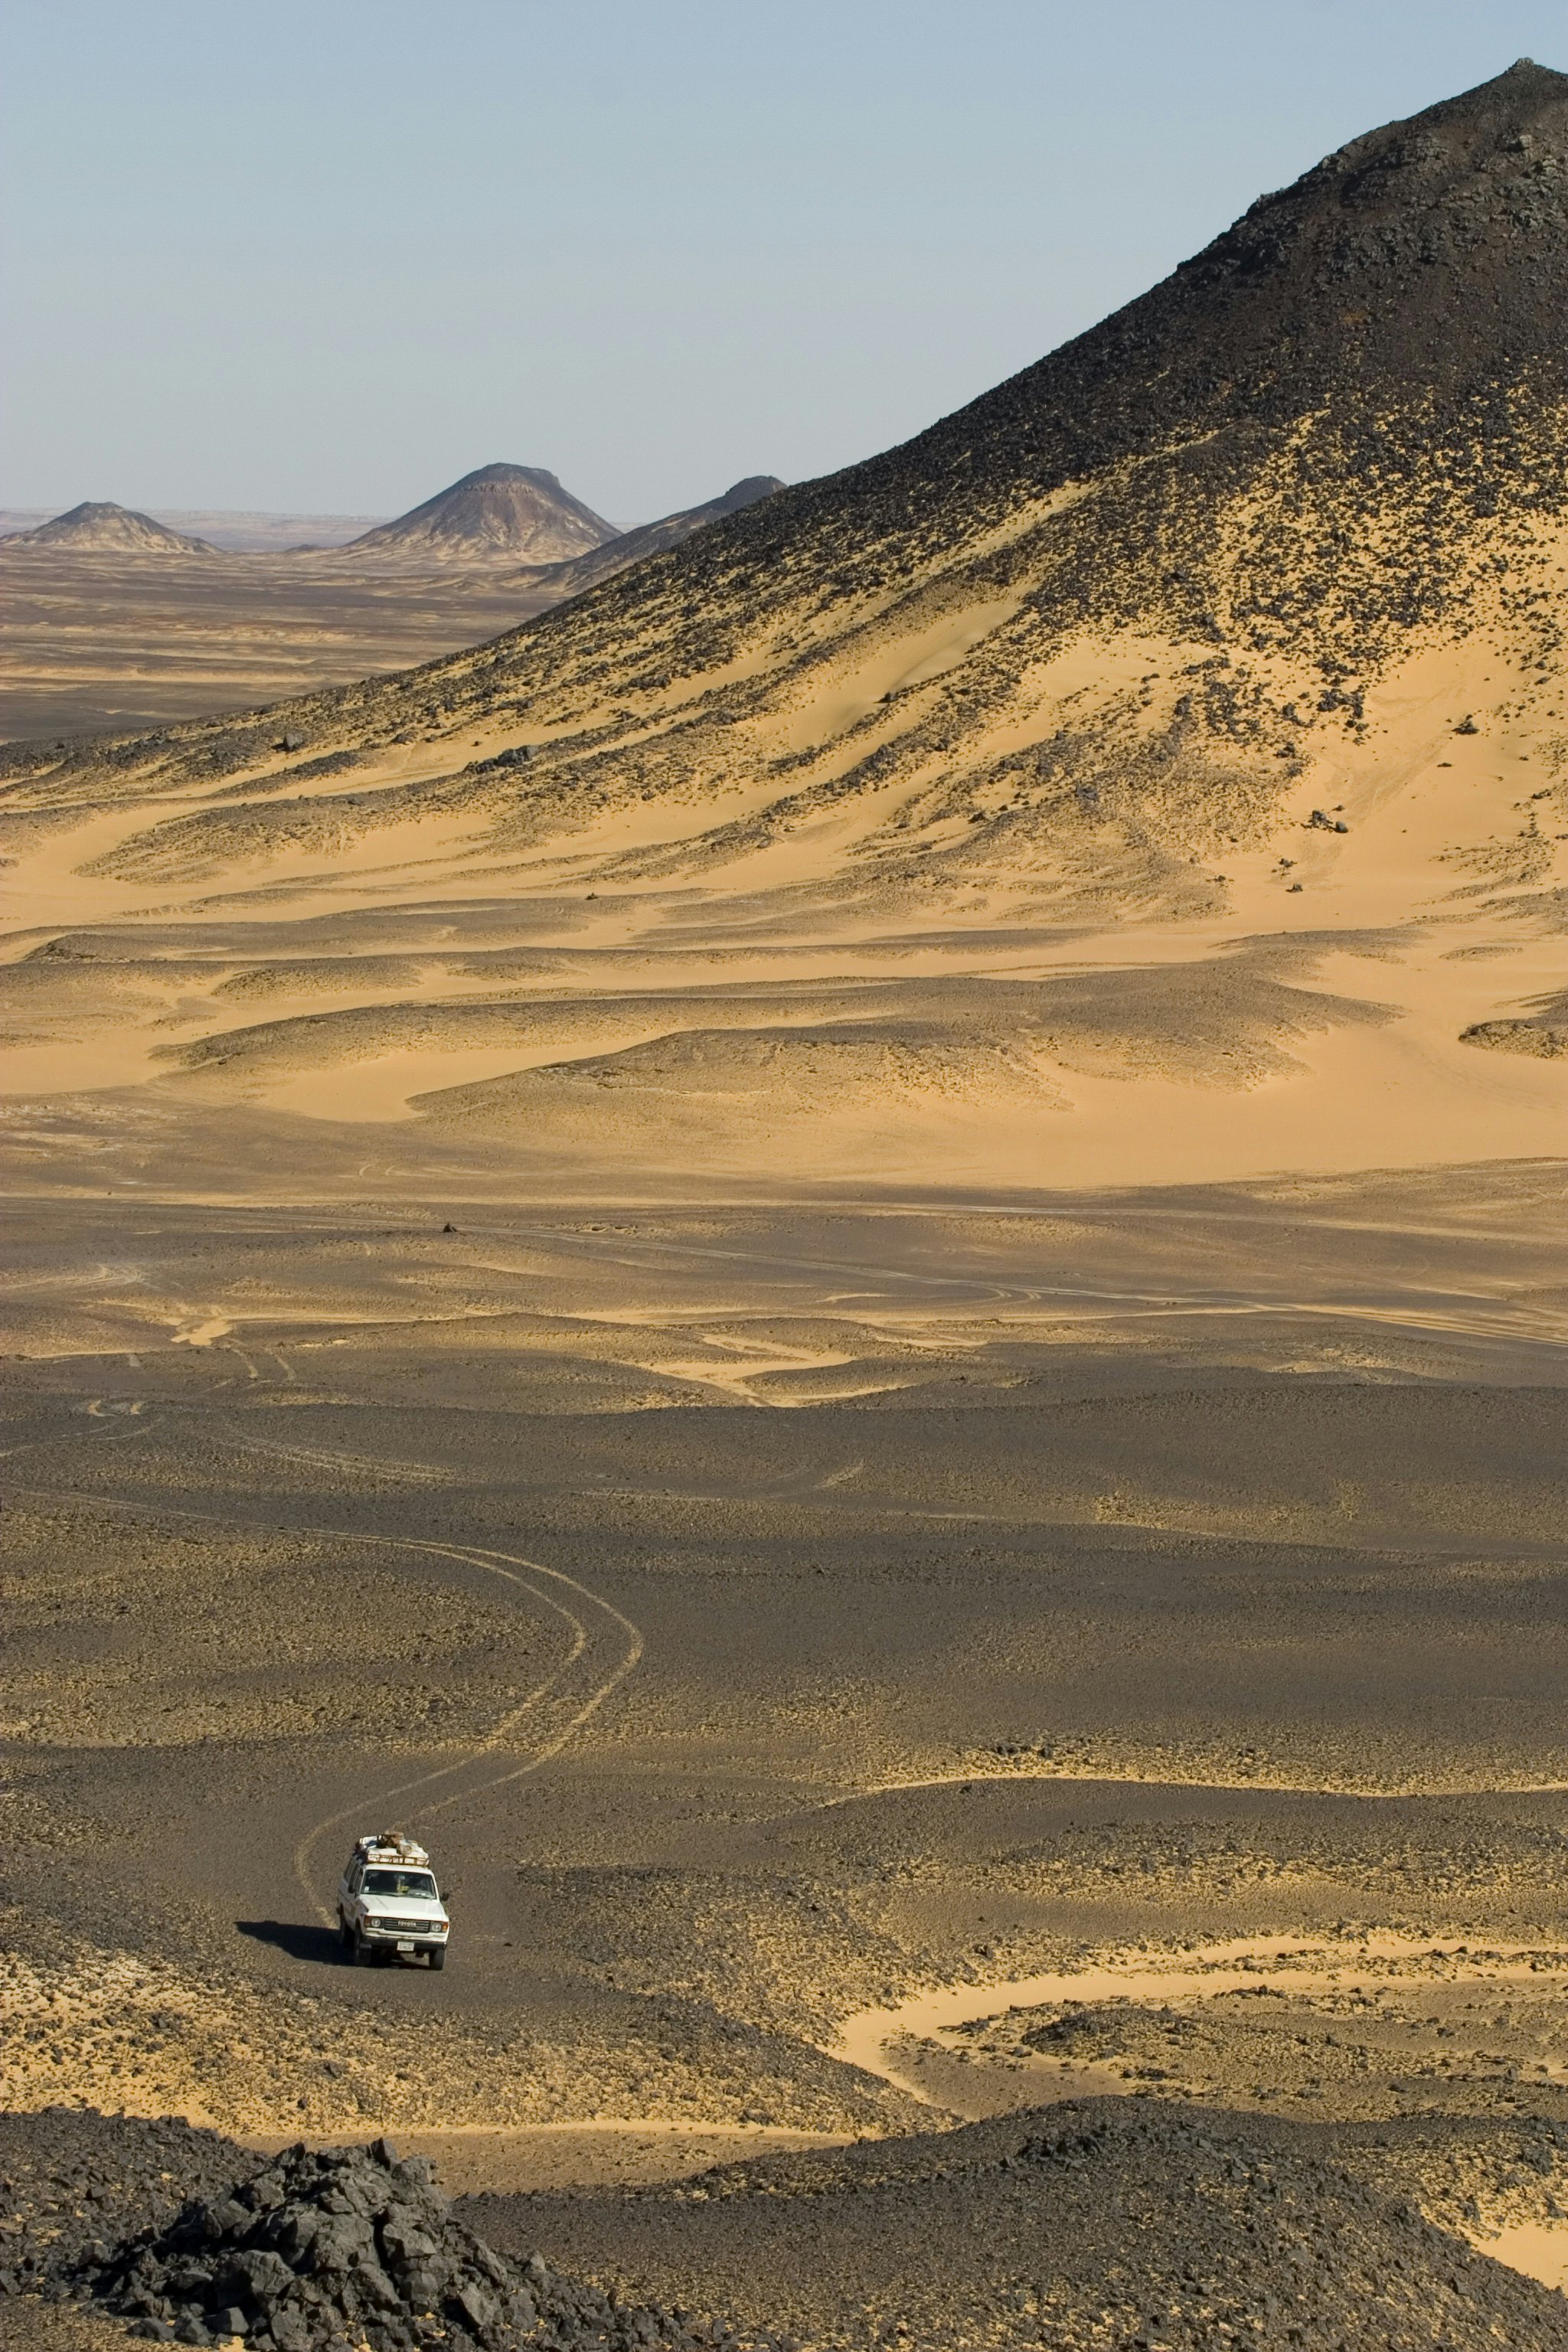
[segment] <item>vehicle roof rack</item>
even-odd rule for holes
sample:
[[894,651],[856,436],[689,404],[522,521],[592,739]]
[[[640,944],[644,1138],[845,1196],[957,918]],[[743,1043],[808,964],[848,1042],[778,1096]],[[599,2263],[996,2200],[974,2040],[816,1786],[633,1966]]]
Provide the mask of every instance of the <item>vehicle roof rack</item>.
[[363,1835],[356,1841],[356,1853],[367,1862],[373,1862],[428,1867],[429,1858],[426,1850],[405,1832],[395,1831]]

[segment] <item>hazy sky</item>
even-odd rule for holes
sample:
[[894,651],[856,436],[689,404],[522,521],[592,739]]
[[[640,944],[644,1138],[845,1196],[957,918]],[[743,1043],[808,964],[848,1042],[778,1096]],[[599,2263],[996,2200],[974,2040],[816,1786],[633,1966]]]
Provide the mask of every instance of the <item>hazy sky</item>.
[[57,508],[87,497],[153,507],[395,512],[492,457],[545,466],[612,520],[635,521],[713,494],[744,473],[821,474],[907,436],[1142,290],[1247,207],[1349,137],[1499,72],[1521,53],[1568,68],[1568,0],[6,0],[3,47],[7,386],[0,504]]

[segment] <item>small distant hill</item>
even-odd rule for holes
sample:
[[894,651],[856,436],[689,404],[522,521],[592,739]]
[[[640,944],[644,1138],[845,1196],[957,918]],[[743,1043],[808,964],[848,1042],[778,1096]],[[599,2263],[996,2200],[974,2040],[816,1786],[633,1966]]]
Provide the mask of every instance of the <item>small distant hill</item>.
[[34,529],[7,535],[0,544],[13,546],[43,546],[69,551],[133,553],[212,553],[216,551],[206,541],[173,530],[146,514],[110,502],[85,501]]
[[506,560],[540,566],[582,555],[619,536],[615,527],[566,491],[553,473],[539,468],[496,462],[478,468],[420,506],[352,541],[345,552],[383,554],[445,562]]
[[786,487],[779,477],[759,476],[746,478],[715,499],[622,533],[584,554],[549,566],[547,579],[540,582],[561,598],[574,596],[634,563],[671,548],[707,525],[758,503]]

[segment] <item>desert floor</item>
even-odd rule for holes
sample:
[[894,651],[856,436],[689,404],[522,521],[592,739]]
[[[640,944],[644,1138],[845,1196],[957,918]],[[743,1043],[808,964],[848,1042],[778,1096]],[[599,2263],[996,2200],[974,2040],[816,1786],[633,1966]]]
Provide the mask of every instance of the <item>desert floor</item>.
[[[994,2184],[1026,2110],[1076,2108],[1091,2133],[1170,2130],[1154,2170],[1184,2195],[1194,2107],[1316,2162],[1318,2149],[1542,2281],[1565,2276],[1568,2127],[1562,1104],[1563,675],[1502,645],[1416,646],[1345,723],[1335,703],[1231,831],[1162,784],[1131,828],[1070,782],[1013,768],[962,807],[898,776],[837,797],[829,770],[963,681],[1004,621],[992,607],[849,642],[734,715],[686,681],[637,688],[688,752],[640,782],[637,713],[559,688],[542,716],[440,677],[176,744],[17,766],[8,798],[6,1431],[9,2104],[187,2116],[256,2147],[394,2133],[477,2200],[494,2240],[825,2340],[873,2341],[929,2200],[900,2191],[888,2231],[815,2265],[881,2146],[967,2125]],[[333,1886],[353,1833],[395,1822],[426,1836],[455,1904],[448,1969],[353,1969],[334,1941]],[[1062,653],[987,742],[1173,728],[1213,653],[1140,639]],[[986,2252],[981,2208],[939,2225]]]
[[[1382,2137],[1376,2164],[1487,2247],[1555,2282],[1567,2256],[1548,2169],[1520,2162],[1521,2137],[1568,2122],[1562,1364],[1549,1326],[1556,1189],[1530,1164],[1429,1177],[835,1210],[272,1209],[66,1199],[13,1202],[5,1752],[16,1822],[9,1955],[13,2102],[184,2114],[258,2146],[391,2131],[436,2155],[454,2189],[523,2194],[522,2228],[563,2261],[659,2284],[693,2257],[668,2207],[551,2193],[1086,2097],[1186,2102]],[[334,1879],[353,1832],[392,1819],[426,1836],[455,1900],[449,1969],[347,1968],[331,1932]],[[705,2236],[711,2293],[743,2314],[745,2284],[721,2231]]]
[[505,586],[483,568],[450,573],[362,563],[333,553],[217,552],[209,556],[127,556],[0,547],[0,740],[148,727],[344,682],[426,660],[510,628],[539,605],[515,583]]

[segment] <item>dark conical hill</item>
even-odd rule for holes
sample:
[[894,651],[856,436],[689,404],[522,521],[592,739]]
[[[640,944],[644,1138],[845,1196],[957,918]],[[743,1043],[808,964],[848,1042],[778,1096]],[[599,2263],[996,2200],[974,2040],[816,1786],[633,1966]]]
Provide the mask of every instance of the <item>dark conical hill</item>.
[[828,563],[854,551],[879,569],[975,528],[1046,494],[1137,460],[1187,451],[1186,483],[1173,497],[1223,496],[1302,419],[1323,417],[1322,453],[1349,473],[1372,471],[1403,442],[1455,445],[1468,469],[1503,478],[1556,463],[1517,409],[1563,398],[1568,377],[1568,77],[1524,59],[1489,84],[1352,142],[1283,191],[1260,197],[1239,221],[1163,282],[1092,329],[898,448],[779,498],[749,524],[689,552],[689,564],[717,567],[730,552],[755,566],[763,593],[780,558],[810,561],[816,540]]
[[215,551],[205,541],[175,531],[149,516],[111,502],[86,501],[27,531],[7,535],[5,544],[14,547],[48,547],[68,551],[126,553],[210,553]]
[[900,480],[939,478],[944,464],[965,458],[982,485],[1043,487],[1229,422],[1288,423],[1326,400],[1417,393],[1452,399],[1544,365],[1561,384],[1564,367],[1563,295],[1568,277],[1568,77],[1524,59],[1490,83],[1352,141],[1284,190],[1259,197],[1239,221],[1146,295],[868,469]]
[[[1435,494],[1453,493],[1436,525],[1447,532],[1469,510],[1556,501],[1563,485],[1561,414],[1568,372],[1568,77],[1526,61],[1477,89],[1352,142],[1284,191],[1260,198],[1241,220],[1148,294],[899,448],[780,497],[750,520],[688,551],[684,585],[736,560],[760,598],[790,594],[809,568],[832,593],[886,583],[1046,497],[1117,473],[1115,499],[1097,503],[1089,545],[1058,551],[1056,589],[1068,620],[1100,610],[1204,627],[1217,572],[1229,588],[1249,556],[1212,531],[1214,511],[1288,457],[1294,478],[1280,491],[1302,538],[1363,527],[1369,509],[1409,503],[1394,528],[1417,527],[1379,566],[1378,612],[1354,614],[1335,651],[1354,665],[1370,620],[1406,625],[1427,614],[1443,570],[1416,509]],[[1272,599],[1291,589],[1298,552],[1265,541],[1254,557]],[[1323,583],[1307,576],[1306,601],[1320,602]]]
[[539,468],[496,462],[475,470],[418,507],[351,542],[352,554],[395,554],[446,561],[505,559],[538,564],[557,562],[588,551],[617,535],[614,527],[564,489],[553,473]]

